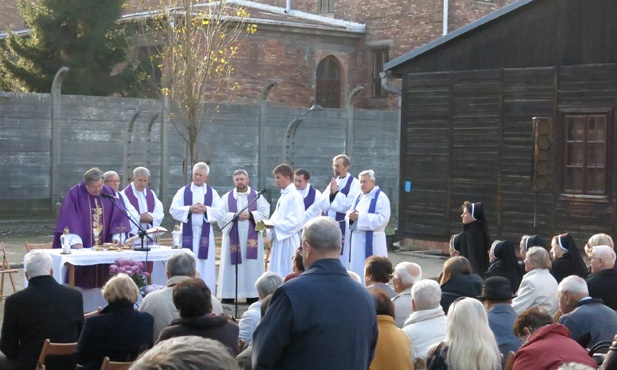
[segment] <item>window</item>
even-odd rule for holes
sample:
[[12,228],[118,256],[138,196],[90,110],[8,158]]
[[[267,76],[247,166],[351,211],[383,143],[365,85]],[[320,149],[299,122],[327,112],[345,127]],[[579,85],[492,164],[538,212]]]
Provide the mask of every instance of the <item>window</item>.
[[565,132],[564,189],[564,193],[588,195],[606,195],[607,171],[607,130],[608,114],[567,114],[565,118]]
[[372,92],[372,97],[379,98],[386,97],[387,93],[382,87],[381,82],[381,78],[378,74],[383,71],[384,65],[388,60],[389,47],[381,47],[372,49],[373,69],[372,73],[373,77]]
[[319,9],[320,13],[334,13],[334,0],[319,0]]
[[316,76],[316,98],[318,104],[325,108],[340,108],[341,84],[340,70],[338,61],[334,56],[329,56],[322,60],[317,67]]

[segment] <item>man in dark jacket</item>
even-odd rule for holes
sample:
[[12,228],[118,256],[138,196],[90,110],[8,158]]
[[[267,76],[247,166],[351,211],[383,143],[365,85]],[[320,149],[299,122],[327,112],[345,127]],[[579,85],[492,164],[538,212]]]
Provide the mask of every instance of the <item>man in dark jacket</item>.
[[[45,339],[58,343],[65,343],[76,342],[80,334],[83,322],[83,301],[81,293],[73,289],[57,283],[52,276],[52,260],[49,254],[41,250],[33,250],[25,256],[25,273],[28,280],[28,287],[8,297],[5,302],[4,316],[0,340],[0,349],[6,357],[11,369],[34,369]],[[75,367],[74,359],[50,359],[46,360],[46,368],[50,370],[57,369],[69,369]]]
[[586,281],[588,286],[589,294],[592,298],[602,299],[605,305],[617,311],[617,269],[614,268],[616,256],[614,251],[610,246],[602,245],[593,247],[590,258],[591,274]]
[[610,342],[617,331],[617,313],[602,303],[602,299],[594,299],[589,296],[586,283],[582,278],[572,275],[563,279],[559,284],[558,288],[559,306],[563,314],[559,319],[559,323],[567,327],[571,334],[571,338],[576,341],[584,348],[590,348],[599,342],[606,341]]
[[373,359],[377,338],[377,326],[375,314],[375,303],[365,288],[350,278],[339,259],[341,248],[341,233],[337,222],[327,217],[318,217],[309,221],[304,228],[301,252],[306,270],[302,275],[285,283],[275,291],[265,316],[258,326],[253,336],[253,369],[293,369],[297,370],[310,369],[367,369]]

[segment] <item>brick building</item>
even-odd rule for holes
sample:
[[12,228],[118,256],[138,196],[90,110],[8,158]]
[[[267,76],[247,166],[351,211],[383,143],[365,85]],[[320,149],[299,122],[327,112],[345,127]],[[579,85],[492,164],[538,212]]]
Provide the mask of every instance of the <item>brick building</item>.
[[[263,88],[273,81],[278,83],[268,96],[268,103],[284,106],[308,106],[314,96],[323,107],[344,108],[349,104],[365,109],[397,109],[397,97],[382,88],[378,73],[382,71],[383,63],[402,55],[441,36],[444,30],[451,31],[507,5],[511,0],[383,0],[379,2],[368,0],[260,0],[256,2],[242,2],[251,15],[251,21],[257,24],[258,31],[246,40],[235,62],[236,78],[240,85],[234,99],[237,104],[258,104]],[[0,28],[19,30],[25,26],[16,9],[16,0],[0,0]],[[142,0],[130,0],[126,12],[136,11],[135,4]],[[445,7],[448,15],[444,23]]]

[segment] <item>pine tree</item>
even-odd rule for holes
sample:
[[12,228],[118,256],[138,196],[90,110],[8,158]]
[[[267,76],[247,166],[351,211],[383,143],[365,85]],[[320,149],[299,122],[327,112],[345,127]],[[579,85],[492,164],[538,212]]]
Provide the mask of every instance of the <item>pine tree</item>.
[[29,0],[19,0],[18,5],[19,11],[24,18],[29,31],[28,35],[22,36],[11,33],[6,40],[3,52],[0,56],[0,67],[5,72],[0,74],[5,79],[0,85],[11,86],[13,91],[36,92],[49,92],[56,72],[63,66],[69,67],[70,71],[63,81],[62,92],[67,94],[107,96],[113,94],[130,95],[135,82],[132,67],[126,60],[127,43],[122,31],[116,23],[120,16],[124,0],[41,0],[36,2]]

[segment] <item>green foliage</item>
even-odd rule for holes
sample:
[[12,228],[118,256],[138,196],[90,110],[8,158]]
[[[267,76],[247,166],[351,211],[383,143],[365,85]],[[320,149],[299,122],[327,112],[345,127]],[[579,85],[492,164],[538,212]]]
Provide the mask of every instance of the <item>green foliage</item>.
[[20,0],[17,4],[30,32],[27,36],[21,36],[11,33],[5,41],[4,49],[0,57],[0,85],[4,84],[15,91],[34,92],[49,92],[56,72],[63,66],[69,67],[70,71],[63,82],[62,91],[66,94],[93,95],[132,95],[139,83],[130,64],[126,62],[127,43],[122,30],[118,29],[116,23],[120,16],[124,0],[41,0],[36,2],[29,0]]

